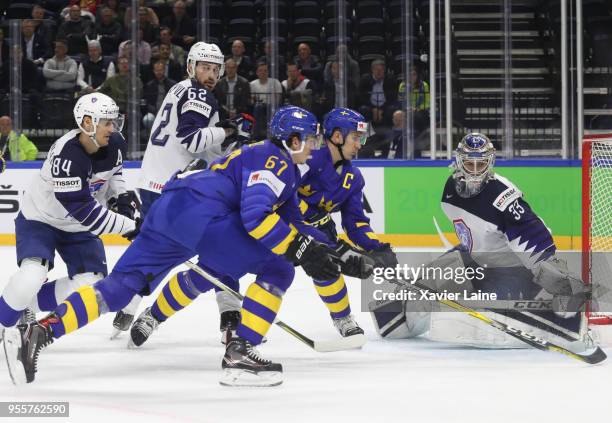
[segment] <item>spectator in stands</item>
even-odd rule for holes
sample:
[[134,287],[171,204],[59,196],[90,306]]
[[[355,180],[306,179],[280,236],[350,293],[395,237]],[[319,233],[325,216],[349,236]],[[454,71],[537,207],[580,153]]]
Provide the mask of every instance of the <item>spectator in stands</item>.
[[[36,158],[38,151],[37,147],[27,138],[25,134],[17,134],[12,128],[12,119],[8,116],[2,116],[0,119],[0,155],[6,159],[14,162],[29,161],[36,160]],[[7,150],[9,154],[6,154]]]
[[35,4],[32,9],[32,19],[34,23],[35,27],[35,33],[42,39],[46,40],[48,45],[50,46],[49,40],[54,39],[56,26],[55,22],[49,19],[45,19],[45,10],[41,5]]
[[298,55],[294,57],[293,62],[300,65],[302,70],[302,74],[307,77],[316,84],[322,83],[323,79],[323,68],[318,57],[315,55],[311,54],[311,49],[309,45],[305,43],[301,43],[298,47]]
[[286,101],[286,103],[290,104],[310,110],[312,109],[313,97],[313,83],[301,73],[301,66],[298,64],[287,64],[287,79],[282,82],[282,86],[284,90]]
[[43,70],[43,75],[46,80],[46,86],[48,91],[60,91],[68,93],[73,92],[76,86],[77,64],[75,60],[67,56],[68,49],[66,40],[58,39],[55,42],[55,55],[44,63]]
[[81,13],[81,9],[77,4],[70,6],[69,13],[69,18],[60,25],[57,34],[57,39],[67,40],[68,53],[72,55],[84,53],[86,52],[86,40],[89,38],[93,38],[94,31],[94,27],[91,20],[82,18]]
[[97,90],[103,83],[107,79],[115,75],[115,68],[111,58],[102,56],[102,50],[99,40],[92,40],[88,42],[88,57],[79,64],[77,74],[77,85],[81,90],[81,94],[86,94]]
[[339,63],[342,57],[344,57],[346,69],[346,79],[351,81],[356,88],[359,84],[360,76],[359,64],[349,53],[346,44],[339,44],[336,49],[336,54],[331,58],[334,60],[330,60],[326,63],[324,71],[324,81],[325,83],[334,81],[331,68],[333,62]]
[[22,41],[23,49],[26,53],[26,57],[36,65],[42,66],[46,60],[53,56],[51,48],[47,39],[35,33],[35,24],[33,20],[26,19],[22,21]]
[[143,118],[143,125],[147,132],[150,132],[151,127],[167,93],[174,84],[176,84],[176,81],[168,78],[165,74],[166,64],[162,61],[153,62],[153,79],[146,84],[144,88],[143,97],[146,103],[147,112]]
[[[382,149],[382,153],[381,158],[388,159],[400,159],[405,158],[404,147],[406,120],[405,113],[401,110],[396,110],[392,116],[392,129],[390,133],[388,142]],[[419,156],[420,158],[420,152],[418,152]]]
[[393,111],[397,108],[396,102],[397,98],[397,84],[393,77],[386,75],[385,61],[377,59],[372,62],[371,67],[371,73],[363,76],[361,79],[358,92],[361,97],[360,102],[361,106],[359,110],[367,119],[375,124],[378,124],[390,126]]
[[101,4],[97,9],[97,14],[99,18],[100,12],[105,7],[109,8],[113,13],[113,18],[121,25],[124,23],[125,11],[122,5],[120,4],[120,0],[104,0]]
[[195,23],[192,18],[186,15],[186,5],[184,1],[178,0],[173,4],[173,13],[162,21],[162,24],[172,29],[173,37],[173,43],[182,47],[187,51],[195,41],[197,30]]
[[[146,6],[145,0],[139,0],[139,16],[141,20],[141,24],[146,21],[155,27],[159,27],[160,24],[158,16],[152,8]],[[125,13],[123,22],[126,28],[129,28],[131,24],[132,14],[132,8],[128,7]]]
[[96,13],[96,8],[97,8],[101,1],[99,0],[70,0],[70,5],[78,5],[81,10],[90,12],[94,17]]
[[237,74],[238,67],[234,59],[230,58],[225,61],[225,76],[215,85],[214,93],[220,107],[219,114],[221,120],[235,117],[238,113],[252,113],[251,91],[249,81],[241,76]]
[[99,18],[96,23],[95,27],[95,31],[102,48],[102,54],[107,55],[111,55],[117,52],[121,38],[123,29],[120,23],[115,19],[114,12],[108,7],[102,7],[99,13]]
[[[416,137],[429,126],[430,93],[428,83],[422,79],[417,69],[413,67],[410,74],[410,83],[407,88],[404,81],[399,85],[398,92],[398,99],[402,108],[412,112],[413,114],[414,130]],[[407,103],[406,92],[410,92],[409,103]]]
[[237,73],[244,78],[250,81],[253,79],[254,74],[254,70],[253,63],[250,57],[245,54],[245,46],[243,41],[238,39],[233,41],[231,48],[231,54],[226,58],[232,58],[238,66]]
[[185,51],[182,47],[172,43],[172,31],[169,27],[161,26],[160,30],[158,47],[161,43],[170,45],[171,51],[170,58],[176,62],[182,67],[185,67]]
[[[22,54],[22,48],[15,47],[14,56],[15,60],[21,60],[21,69],[22,93],[32,95],[42,88],[41,80],[37,66],[30,60]],[[0,67],[0,90],[9,91],[10,85],[10,72],[8,48],[6,58],[3,58],[3,66]]]
[[[143,31],[143,35],[142,39],[149,43],[155,42],[157,38],[159,30],[159,25],[156,19],[152,19],[148,12],[147,13],[148,8],[144,7],[139,7],[139,28]],[[129,28],[132,26],[128,24],[126,27],[128,28],[128,36],[129,34]],[[127,14],[126,17],[127,20]]]
[[[271,41],[267,40],[264,44],[264,55],[260,56],[257,62],[263,62],[267,63],[270,68],[271,60]],[[277,67],[279,79],[286,79],[286,64],[285,59],[283,55],[277,54],[277,63],[278,69]]]
[[[122,114],[127,112],[128,98],[128,94],[130,90],[129,59],[126,57],[119,57],[118,62],[117,60],[118,73],[112,77],[108,78],[101,86],[98,91],[108,95],[116,102]],[[142,93],[142,82],[138,78],[138,91]]]
[[171,44],[159,44],[159,61],[163,62],[165,66],[164,75],[170,79],[175,81],[179,81],[183,79],[184,72],[183,68],[175,61],[170,58],[171,52]]
[[[140,41],[138,44],[138,57],[139,65],[143,66],[146,69],[149,65],[151,61],[152,55],[152,49],[149,43],[143,40],[144,34],[142,29],[139,29],[139,35]],[[131,54],[132,44],[131,40],[124,40],[119,46],[118,53],[118,57],[127,57],[129,58]]]
[[[331,61],[330,66],[331,80],[325,80],[324,87],[322,94],[318,99],[317,109],[315,111],[317,116],[321,118],[334,107],[335,103],[337,89],[338,90],[343,88],[340,82],[339,63],[336,61]],[[354,108],[357,91],[357,87],[351,79],[346,79],[346,103],[348,108]]]
[[253,100],[253,114],[256,120],[254,135],[256,139],[263,139],[266,135],[266,123],[268,120],[267,111],[268,105],[273,98],[278,106],[281,104],[282,96],[282,85],[277,79],[268,77],[268,65],[264,62],[258,62],[256,69],[257,79],[250,82],[250,88]]

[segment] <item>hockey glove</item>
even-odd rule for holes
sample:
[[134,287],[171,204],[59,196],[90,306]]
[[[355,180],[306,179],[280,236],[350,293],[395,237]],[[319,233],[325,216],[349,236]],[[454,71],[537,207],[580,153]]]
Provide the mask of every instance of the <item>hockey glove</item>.
[[380,247],[370,253],[370,257],[374,260],[376,268],[383,267],[395,267],[398,263],[397,256],[392,250],[390,244],[386,243],[381,243]]
[[336,280],[340,275],[340,267],[334,259],[334,251],[328,247],[302,234],[298,233],[294,239],[289,245],[284,256],[291,262],[302,267],[309,276],[316,280]]
[[130,241],[133,241],[136,237],[139,234],[142,223],[142,218],[138,217],[134,220],[135,224],[135,228],[133,230],[122,235],[125,238]]
[[114,212],[122,215],[134,220],[135,211],[139,208],[137,202],[135,195],[131,192],[128,192],[121,194],[117,197],[110,198],[107,203],[108,209]]
[[340,239],[334,250],[340,263],[341,271],[344,275],[363,279],[367,279],[372,274],[375,263],[373,259],[352,248],[348,243]]
[[135,201],[133,201],[134,194],[130,192],[125,193],[121,194],[117,197],[117,213],[130,218],[130,219],[134,219],[134,215],[137,208]]
[[255,123],[254,117],[245,113],[241,113],[241,114],[232,119],[228,119],[217,123],[216,126],[226,129],[232,129],[233,131],[231,134],[227,135],[221,145],[222,149],[226,149],[232,145],[236,148],[248,143],[251,142],[252,134]]

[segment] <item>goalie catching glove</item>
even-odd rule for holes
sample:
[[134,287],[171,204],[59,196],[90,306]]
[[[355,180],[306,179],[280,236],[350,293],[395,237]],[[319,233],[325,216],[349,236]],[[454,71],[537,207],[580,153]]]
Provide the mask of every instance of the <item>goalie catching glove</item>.
[[341,268],[342,273],[347,276],[363,279],[367,279],[373,272],[375,264],[374,260],[351,247],[348,243],[343,240],[339,240],[337,245],[334,249],[336,256]]
[[221,145],[222,149],[228,149],[228,147],[237,148],[243,145],[251,142],[253,130],[255,125],[255,120],[253,116],[245,113],[242,113],[234,118],[221,121],[216,124],[217,127],[233,130],[230,134],[227,135]]
[[316,280],[328,280],[337,279],[340,275],[340,267],[334,259],[334,251],[328,247],[302,234],[298,233],[288,247],[284,255],[291,262],[295,265],[301,266],[308,275]]

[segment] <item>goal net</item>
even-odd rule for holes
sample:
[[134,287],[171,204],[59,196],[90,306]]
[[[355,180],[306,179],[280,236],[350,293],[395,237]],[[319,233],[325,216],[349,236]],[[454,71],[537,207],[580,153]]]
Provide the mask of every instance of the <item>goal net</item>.
[[588,312],[589,324],[612,324],[612,152],[612,134],[586,135],[583,145],[582,178],[582,276],[585,282],[593,284],[594,296]]

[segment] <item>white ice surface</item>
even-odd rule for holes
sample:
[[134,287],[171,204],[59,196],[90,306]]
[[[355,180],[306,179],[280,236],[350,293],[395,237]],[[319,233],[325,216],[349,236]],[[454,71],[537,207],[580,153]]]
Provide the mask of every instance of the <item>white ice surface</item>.
[[[369,341],[362,350],[323,354],[312,351],[275,326],[268,334],[269,342],[259,349],[265,357],[283,363],[284,383],[276,388],[229,388],[218,385],[223,348],[219,341],[217,305],[212,294],[205,294],[165,323],[140,350],[127,350],[126,337],[110,342],[112,315],[106,315],[83,329],[62,338],[41,353],[36,383],[18,387],[11,384],[2,354],[0,358],[0,401],[70,401],[70,422],[229,422],[233,423],[270,422],[294,423],[299,422],[471,422],[553,422],[557,423],[606,422],[612,418],[610,395],[612,368],[609,361],[597,366],[585,365],[558,354],[529,350],[485,350],[458,348],[423,340],[383,341],[377,338],[370,316],[360,311],[360,292],[357,280],[348,280],[348,287],[356,318],[368,335]],[[337,336],[324,307],[307,277],[300,271],[285,298],[279,317],[312,338],[326,339]],[[0,247],[0,289],[16,269],[14,247]],[[111,267],[123,251],[122,247],[109,247],[107,253]],[[65,275],[65,267],[58,258],[50,279]],[[141,309],[154,301],[153,296],[144,300]],[[243,280],[243,289],[251,278]]]

